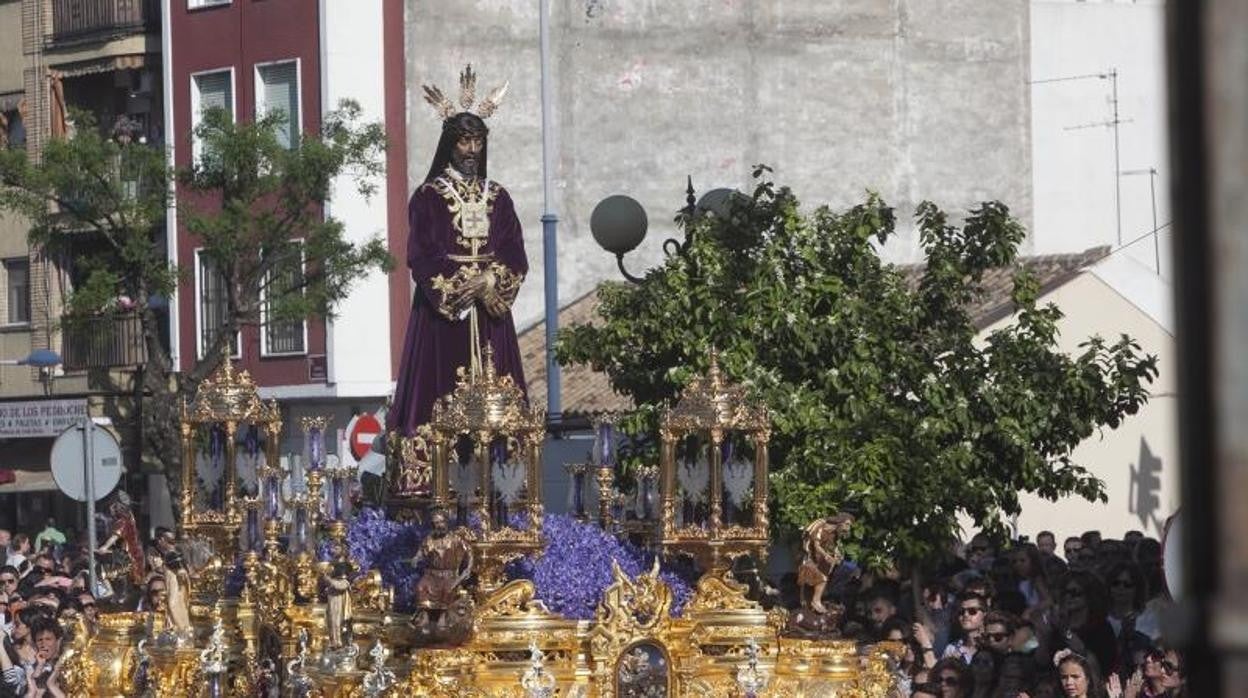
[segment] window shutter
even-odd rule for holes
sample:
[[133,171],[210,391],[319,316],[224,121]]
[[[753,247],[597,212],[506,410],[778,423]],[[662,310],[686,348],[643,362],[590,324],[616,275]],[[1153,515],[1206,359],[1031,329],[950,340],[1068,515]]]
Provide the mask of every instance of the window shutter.
[[[201,113],[213,107],[225,109],[232,117],[233,97],[232,93],[231,74],[227,71],[213,73],[196,76],[195,80],[199,94],[199,104]],[[201,115],[195,115],[197,119]]]
[[292,134],[297,134],[299,125],[299,107],[296,62],[287,62],[264,66],[259,69],[262,85],[263,108],[265,113],[280,111],[286,114],[286,121],[277,129],[279,142],[288,148],[294,146],[295,142],[292,138]]

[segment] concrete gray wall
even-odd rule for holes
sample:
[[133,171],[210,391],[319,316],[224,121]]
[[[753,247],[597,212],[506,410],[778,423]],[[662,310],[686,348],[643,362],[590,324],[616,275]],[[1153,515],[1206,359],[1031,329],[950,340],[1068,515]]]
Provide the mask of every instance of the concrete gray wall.
[[22,38],[21,3],[11,0],[0,0],[0,93],[20,91],[24,89],[24,81],[23,72],[25,64],[22,48]]
[[[674,232],[671,219],[684,200],[685,175],[690,173],[699,192],[722,186],[749,188],[751,165],[763,162],[808,205],[846,206],[860,201],[866,188],[880,191],[907,222],[916,202],[928,198],[949,209],[963,209],[983,199],[1002,199],[1030,224],[1031,208],[1028,72],[1028,6],[1024,0],[765,0],[551,0],[556,152],[555,210],[559,217],[559,283],[561,303],[568,303],[604,279],[619,278],[613,258],[595,246],[587,223],[595,203],[613,193],[628,193],[646,206],[652,227],[647,241],[626,259],[631,272],[639,273],[661,257],[661,240]],[[538,3],[497,0],[407,0],[406,22],[410,177],[413,184],[425,175],[439,134],[439,122],[421,97],[419,86],[430,81],[454,96],[459,69],[471,61],[479,75],[479,94],[506,79],[512,83],[505,104],[491,120],[490,175],[512,191],[523,225],[532,270],[515,309],[520,327],[539,319],[542,311],[542,189]],[[885,252],[899,262],[917,258],[917,242],[909,230]]]

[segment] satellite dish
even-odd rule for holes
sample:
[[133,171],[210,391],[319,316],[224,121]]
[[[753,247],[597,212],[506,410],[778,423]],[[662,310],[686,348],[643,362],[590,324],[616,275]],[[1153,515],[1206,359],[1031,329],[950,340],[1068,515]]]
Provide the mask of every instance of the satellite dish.
[[[67,496],[81,502],[87,501],[87,490],[85,476],[85,462],[83,426],[79,424],[68,428],[56,438],[51,453],[51,470],[58,488]],[[93,452],[94,490],[97,501],[103,499],[114,490],[120,480],[122,469],[121,451],[117,440],[108,430],[97,427],[92,430]]]

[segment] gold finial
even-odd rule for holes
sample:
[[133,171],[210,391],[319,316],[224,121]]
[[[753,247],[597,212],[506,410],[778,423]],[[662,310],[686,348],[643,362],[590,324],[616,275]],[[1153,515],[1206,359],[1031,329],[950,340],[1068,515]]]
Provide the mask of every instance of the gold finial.
[[472,69],[471,64],[468,64],[460,76],[460,94],[459,103],[464,110],[469,109],[475,101],[476,76]]

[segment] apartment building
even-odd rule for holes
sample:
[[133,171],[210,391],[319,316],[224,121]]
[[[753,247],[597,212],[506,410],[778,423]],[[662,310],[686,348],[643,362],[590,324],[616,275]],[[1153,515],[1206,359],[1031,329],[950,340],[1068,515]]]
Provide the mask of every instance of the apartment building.
[[[307,0],[167,0],[170,35],[167,53],[172,155],[178,168],[190,165],[198,149],[192,134],[206,107],[224,107],[239,121],[249,121],[274,109],[286,113],[287,127],[280,136],[292,145],[301,133],[317,133],[324,115],[346,97],[361,103],[366,120],[384,122],[389,142],[386,176],[371,199],[360,198],[351,182],[341,182],[327,212],[345,224],[347,239],[360,242],[378,235],[388,236],[398,266],[391,278],[378,273],[358,281],[332,321],[311,318],[295,323],[267,323],[241,329],[233,357],[238,367],[250,371],[264,397],[279,400],[287,426],[283,451],[300,453],[298,426],[301,416],[329,417],[329,435],[346,429],[354,415],[377,410],[391,393],[410,302],[411,286],[405,264],[406,224],[405,99],[403,77],[403,5],[401,0],[313,1]],[[201,244],[177,223],[170,254],[185,272],[172,308],[174,365],[191,370],[217,331],[225,303],[220,277],[201,253]],[[328,452],[338,455],[341,446],[331,437]]]
[[[40,349],[52,349],[63,358],[62,365],[42,369],[8,363],[0,365],[0,528],[39,529],[49,514],[71,527],[82,518],[78,506],[58,492],[48,467],[53,438],[69,424],[89,414],[120,439],[127,476],[122,485],[133,491],[143,489],[142,460],[136,440],[130,369],[144,361],[135,318],[109,312],[78,331],[63,331],[60,321],[64,298],[77,277],[74,258],[53,258],[28,244],[29,222],[0,213],[0,360],[13,363]],[[6,148],[24,148],[31,158],[38,158],[48,139],[73,133],[75,109],[89,112],[102,132],[160,143],[164,139],[160,55],[160,4],[158,0],[0,0],[0,139]],[[83,245],[91,245],[91,234],[83,232]]]

